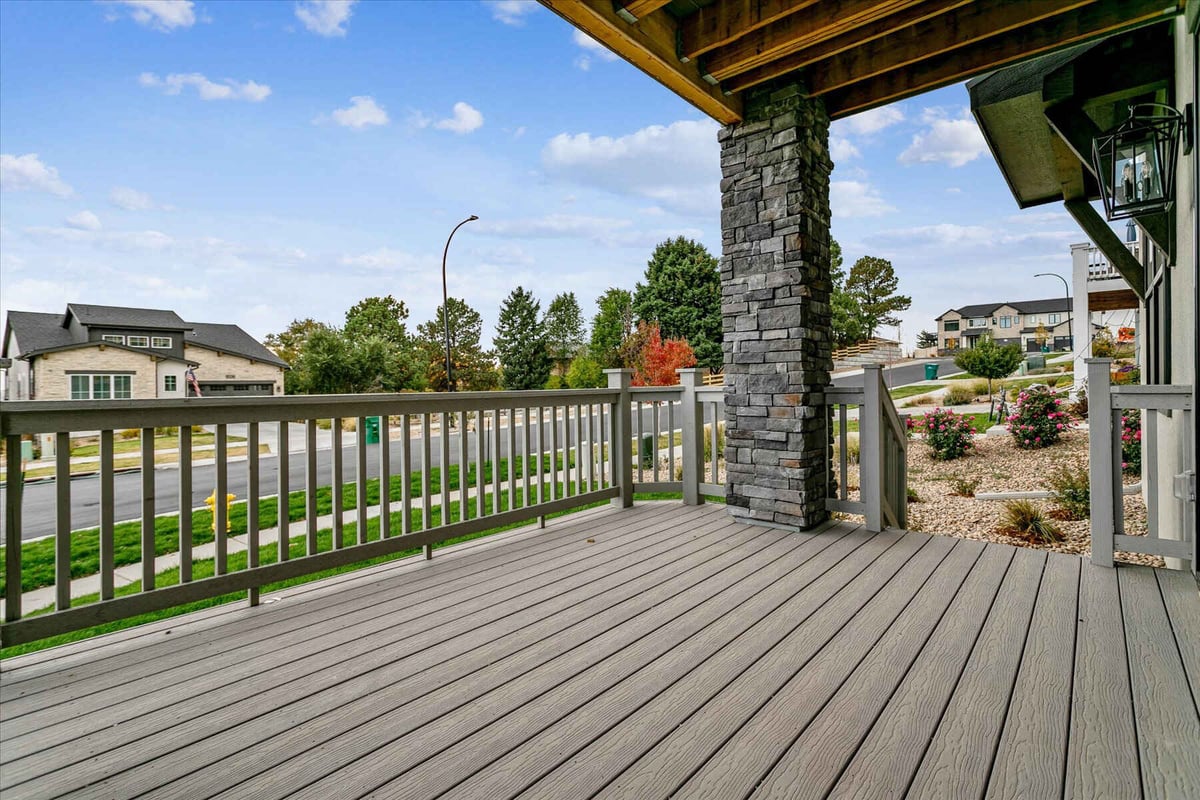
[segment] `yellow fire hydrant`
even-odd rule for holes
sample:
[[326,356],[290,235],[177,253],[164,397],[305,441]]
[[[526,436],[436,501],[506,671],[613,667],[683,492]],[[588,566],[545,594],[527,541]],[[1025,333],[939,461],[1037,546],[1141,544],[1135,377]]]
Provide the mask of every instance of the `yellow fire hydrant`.
[[[214,490],[213,494],[206,498],[205,502],[212,516],[211,528],[214,533],[216,532],[216,517],[215,513],[216,491]],[[229,532],[231,528],[230,515],[230,507],[232,502],[236,499],[236,495],[231,493],[226,495],[226,532]]]

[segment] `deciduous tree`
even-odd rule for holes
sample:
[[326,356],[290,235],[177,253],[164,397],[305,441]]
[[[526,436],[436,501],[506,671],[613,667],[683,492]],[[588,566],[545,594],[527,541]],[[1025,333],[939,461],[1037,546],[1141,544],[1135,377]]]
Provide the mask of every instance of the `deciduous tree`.
[[632,380],[633,386],[663,386],[676,384],[679,380],[676,370],[697,365],[697,358],[691,346],[683,339],[663,339],[659,326],[640,322],[636,336],[641,345],[634,358],[634,374]]
[[598,310],[593,321],[590,345],[590,355],[605,369],[618,368],[623,366],[620,353],[622,343],[633,332],[633,298],[631,292],[614,287],[609,289],[597,299]]
[[1015,344],[1000,346],[995,343],[990,334],[984,333],[973,348],[960,351],[954,358],[955,365],[972,375],[988,379],[989,403],[992,398],[992,379],[1002,379],[1012,374],[1019,366],[1023,357],[1019,347]]
[[408,349],[412,346],[405,325],[410,313],[402,301],[396,300],[391,294],[383,297],[367,297],[357,303],[346,312],[343,332],[348,338],[355,339],[377,336],[391,342],[404,349]]

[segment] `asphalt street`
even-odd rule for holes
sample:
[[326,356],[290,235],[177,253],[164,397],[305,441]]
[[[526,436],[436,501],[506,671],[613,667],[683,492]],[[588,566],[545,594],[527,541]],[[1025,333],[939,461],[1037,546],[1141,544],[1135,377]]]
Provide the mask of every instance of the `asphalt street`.
[[[919,382],[925,379],[924,372],[926,363],[938,364],[940,376],[960,371],[954,366],[952,357],[915,362],[911,362],[883,369],[884,379],[887,386],[893,388]],[[863,373],[861,373],[833,377],[833,385],[840,387],[863,386]]]

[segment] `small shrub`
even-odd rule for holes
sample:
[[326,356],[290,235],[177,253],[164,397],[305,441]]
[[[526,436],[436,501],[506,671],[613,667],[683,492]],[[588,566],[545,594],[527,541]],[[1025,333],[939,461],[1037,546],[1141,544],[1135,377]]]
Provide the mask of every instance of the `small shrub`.
[[1016,411],[1008,418],[1008,430],[1012,435],[1017,446],[1022,449],[1039,449],[1056,443],[1064,431],[1069,430],[1072,425],[1069,414],[1063,407],[1063,400],[1055,395],[1054,391],[1031,388],[1018,394]]
[[1027,500],[1008,500],[1004,504],[999,531],[1005,535],[1028,540],[1035,543],[1049,543],[1063,539],[1061,531],[1054,523],[1047,519],[1036,505]]
[[1060,379],[1060,378],[1056,376],[1052,376],[1047,378],[1045,382],[1048,387],[1052,388],[1056,388]]
[[980,480],[975,478],[967,478],[959,476],[951,476],[949,479],[951,490],[951,494],[963,497],[974,497],[977,489],[980,484]]
[[975,380],[970,383],[970,390],[976,397],[989,395],[989,388],[987,380]]
[[1116,351],[1116,344],[1111,334],[1108,330],[1103,330],[1094,337],[1091,343],[1092,358],[1112,358]]
[[1081,386],[1075,401],[1070,407],[1070,412],[1076,417],[1080,419],[1088,419],[1088,399],[1086,386]]
[[135,428],[119,430],[116,435],[118,440],[125,441],[130,441],[138,439],[140,435],[140,430]]
[[192,425],[191,428],[193,435],[196,435],[206,433],[205,428],[201,425]]
[[921,425],[934,458],[938,460],[951,460],[961,457],[969,449],[974,448],[973,435],[973,428],[969,419],[956,414],[950,409],[936,409],[924,415]]
[[1122,470],[1124,474],[1136,476],[1141,474],[1141,441],[1142,435],[1140,421],[1140,411],[1136,409],[1127,409],[1122,411],[1122,432],[1121,436],[1122,446]]
[[974,400],[975,394],[971,387],[954,384],[947,389],[942,400],[943,404],[949,406],[970,404]]
[[916,490],[911,487],[906,487],[906,495],[907,503],[919,503],[923,502]]
[[905,404],[905,407],[935,405],[937,401],[935,396],[931,395],[922,395],[915,397]]
[[[858,435],[854,433],[847,434],[847,460],[848,464],[855,465],[859,463],[860,455],[860,444]],[[833,461],[840,464],[839,448],[838,444],[835,444],[833,450]]]
[[1052,499],[1062,518],[1070,520],[1080,520],[1088,518],[1090,511],[1090,491],[1088,470],[1080,461],[1072,463],[1060,462],[1051,470],[1044,483],[1045,487],[1052,493]]
[[563,376],[552,374],[548,379],[544,387],[546,390],[558,390],[567,388],[566,383]]
[[1128,367],[1123,367],[1116,372],[1112,379],[1113,385],[1136,385],[1140,383],[1140,370],[1136,367],[1130,366]]
[[176,427],[156,427],[153,434],[157,437],[177,436],[179,429]]

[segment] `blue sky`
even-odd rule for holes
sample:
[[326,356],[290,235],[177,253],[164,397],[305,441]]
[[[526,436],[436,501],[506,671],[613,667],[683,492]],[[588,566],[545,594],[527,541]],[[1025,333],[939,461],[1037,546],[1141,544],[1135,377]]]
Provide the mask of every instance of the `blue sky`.
[[[391,293],[408,303],[414,324],[431,317],[440,299],[440,254],[450,228],[471,213],[482,219],[461,228],[449,252],[450,291],[481,311],[490,338],[501,299],[518,283],[532,289],[544,304],[561,291],[575,291],[590,319],[596,297],[610,285],[633,289],[656,242],[679,233],[699,240],[720,255],[718,125],[533,2],[171,2],[167,0],[38,3],[9,1],[0,7],[0,309],[61,311],[67,301],[172,308],[188,319],[237,323],[260,337],[304,316],[339,324],[346,309],[363,296]],[[908,343],[942,311],[969,302],[1056,296],[1062,284],[1032,274],[1050,270],[1070,277],[1069,243],[1086,239],[1058,205],[1019,212],[966,109],[966,90],[957,85],[834,124],[833,231],[849,262],[865,254],[891,259],[913,304],[901,328]]]

